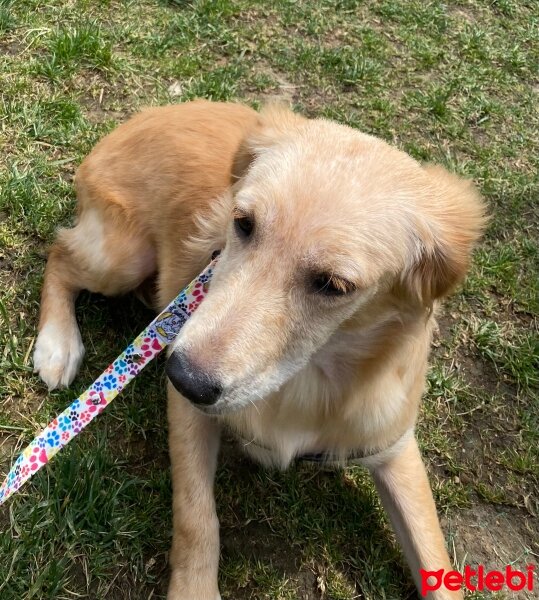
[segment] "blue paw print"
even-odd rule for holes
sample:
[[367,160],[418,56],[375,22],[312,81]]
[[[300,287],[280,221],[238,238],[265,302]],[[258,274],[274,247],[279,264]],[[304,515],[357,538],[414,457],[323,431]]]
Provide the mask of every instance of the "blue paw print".
[[63,415],[65,416],[60,417],[59,421],[59,425],[62,431],[67,431],[65,430],[71,429],[72,423],[68,416]]
[[47,434],[47,443],[52,447],[57,446],[59,443],[60,437],[57,431],[49,431]]
[[39,438],[37,441],[37,444],[39,448],[45,448],[46,444],[45,440],[43,438]]
[[117,382],[117,378],[113,375],[110,374],[105,376],[103,380],[103,384],[106,388],[110,390],[114,388],[116,386]]
[[92,387],[94,390],[98,392],[103,390],[103,384],[102,382],[98,380],[99,381],[95,381]]
[[122,374],[128,371],[128,367],[127,363],[122,359],[120,359],[115,362],[114,366],[115,370],[118,374]]

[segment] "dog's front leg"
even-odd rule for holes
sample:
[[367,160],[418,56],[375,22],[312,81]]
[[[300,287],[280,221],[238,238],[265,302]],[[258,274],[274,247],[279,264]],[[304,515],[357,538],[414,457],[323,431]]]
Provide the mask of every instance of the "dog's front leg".
[[168,404],[169,438],[172,473],[173,497],[173,539],[170,557],[171,577],[168,593],[168,600],[220,600],[217,580],[219,557],[219,525],[216,513],[214,494],[214,479],[219,443],[219,427],[215,421],[199,412],[168,383]]
[[[417,587],[420,593],[426,593],[425,597],[431,600],[457,600],[463,597],[460,590],[452,591],[446,588],[441,578],[452,568],[446,549],[427,475],[415,437],[411,435],[405,443],[404,449],[373,469],[373,476],[384,507],[388,513],[398,539],[402,546]],[[426,575],[421,575],[420,569],[438,573],[425,579]],[[456,588],[454,580],[450,586]]]

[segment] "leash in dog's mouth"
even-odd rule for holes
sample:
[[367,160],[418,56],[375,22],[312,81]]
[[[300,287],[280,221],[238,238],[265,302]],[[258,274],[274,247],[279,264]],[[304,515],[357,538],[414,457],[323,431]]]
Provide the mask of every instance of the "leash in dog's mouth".
[[23,484],[87,426],[140,372],[150,362],[167,346],[174,340],[185,323],[198,307],[208,292],[209,285],[220,251],[215,251],[212,255],[212,262],[186,287],[167,306],[107,368],[81,396],[76,399],[41,432],[26,448],[20,455],[9,472],[0,489],[0,506],[23,485]]

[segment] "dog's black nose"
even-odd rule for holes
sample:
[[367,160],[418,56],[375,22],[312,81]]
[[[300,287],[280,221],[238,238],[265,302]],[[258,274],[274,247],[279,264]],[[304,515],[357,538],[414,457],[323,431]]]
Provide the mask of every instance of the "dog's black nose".
[[180,351],[175,351],[170,356],[166,364],[166,374],[174,386],[179,392],[193,403],[201,405],[211,405],[216,403],[222,392],[222,386],[215,380],[202,371],[192,363],[184,353]]

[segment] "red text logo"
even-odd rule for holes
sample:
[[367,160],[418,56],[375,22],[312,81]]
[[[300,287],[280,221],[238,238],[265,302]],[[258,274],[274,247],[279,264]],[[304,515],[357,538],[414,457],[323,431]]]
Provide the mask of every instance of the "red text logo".
[[494,570],[486,572],[483,565],[478,565],[477,569],[473,569],[467,564],[462,574],[457,571],[446,571],[442,569],[435,571],[420,569],[421,583],[421,595],[426,596],[428,592],[438,590],[442,586],[451,591],[460,590],[463,586],[470,591],[499,591],[505,588],[512,591],[519,591],[525,589],[534,590],[534,565],[527,565],[525,572],[514,569],[511,565],[507,565],[503,571]]

